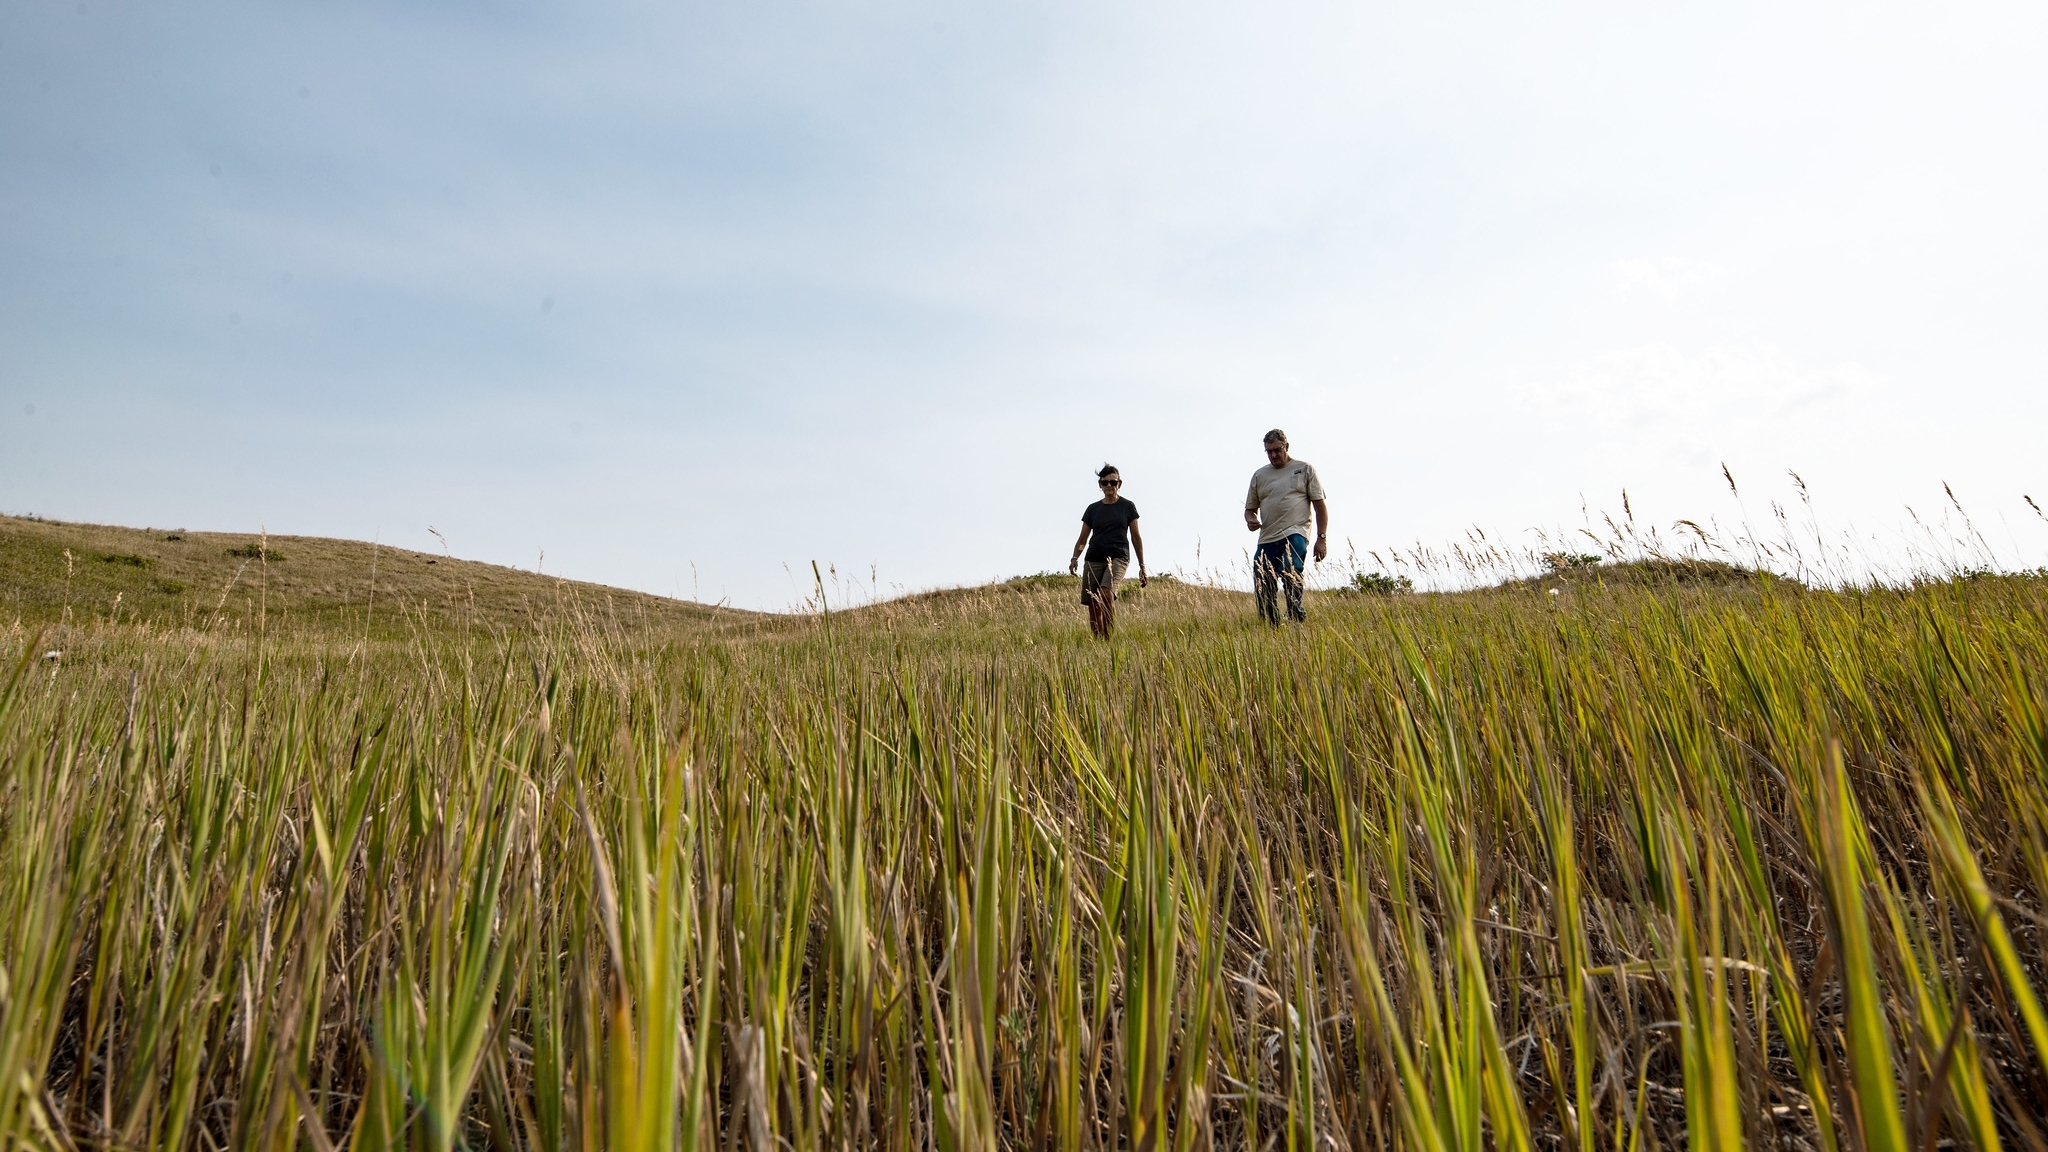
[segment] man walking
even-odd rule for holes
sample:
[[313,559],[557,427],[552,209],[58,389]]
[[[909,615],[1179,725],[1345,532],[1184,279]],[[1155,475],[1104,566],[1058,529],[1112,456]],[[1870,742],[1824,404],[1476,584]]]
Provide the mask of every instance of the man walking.
[[1246,528],[1259,533],[1259,543],[1254,559],[1254,584],[1260,611],[1269,624],[1280,625],[1279,594],[1284,588],[1287,618],[1297,622],[1305,621],[1303,598],[1304,561],[1309,549],[1307,534],[1312,510],[1315,528],[1313,556],[1318,563],[1326,558],[1328,517],[1324,491],[1313,465],[1291,458],[1286,434],[1276,427],[1263,437],[1268,464],[1253,473],[1245,503]]

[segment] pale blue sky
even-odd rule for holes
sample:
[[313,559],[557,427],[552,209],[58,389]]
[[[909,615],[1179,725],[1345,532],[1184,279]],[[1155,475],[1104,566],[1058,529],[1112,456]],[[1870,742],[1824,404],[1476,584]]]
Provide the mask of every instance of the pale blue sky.
[[1236,511],[1265,427],[1283,424],[1331,488],[1335,535],[1360,549],[1457,539],[1473,524],[1514,542],[1630,500],[1644,523],[1738,515],[1718,472],[1728,462],[1757,521],[1801,472],[1830,531],[1858,531],[1880,561],[1956,490],[2001,563],[2048,564],[2048,527],[2020,499],[2048,502],[2048,217],[2048,11],[2039,6],[1076,4],[275,3],[232,5],[18,1],[0,8],[0,510],[98,522],[361,537],[433,549],[432,524],[464,555],[638,588],[778,608],[807,594],[809,560],[910,589],[1062,567],[1101,460],[1123,466],[1158,570],[1235,566],[1247,540]]

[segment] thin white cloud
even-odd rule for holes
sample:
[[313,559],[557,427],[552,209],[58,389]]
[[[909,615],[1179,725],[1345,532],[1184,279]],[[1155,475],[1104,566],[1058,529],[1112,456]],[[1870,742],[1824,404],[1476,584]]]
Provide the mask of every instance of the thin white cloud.
[[1725,273],[1726,269],[1716,262],[1674,258],[1655,259],[1636,258],[1614,261],[1611,267],[1617,289],[1624,299],[1643,294],[1668,302],[1675,300],[1685,289],[1708,281]]
[[1675,462],[1706,469],[1732,453],[1751,458],[1765,445],[1783,448],[1823,435],[1886,384],[1883,377],[1855,361],[1820,366],[1801,363],[1772,347],[1684,350],[1664,343],[1601,351],[1519,384],[1516,395],[1519,406],[1541,420],[1545,433],[1585,454],[1638,464],[1648,476]]
[[1664,343],[1601,351],[1561,367],[1547,380],[1523,385],[1522,394],[1528,406],[1630,427],[1652,422],[1697,425],[1735,414],[1771,421],[1816,405],[1849,401],[1882,381],[1866,366],[1852,362],[1818,366],[1801,364],[1774,348],[1708,348],[1690,352]]

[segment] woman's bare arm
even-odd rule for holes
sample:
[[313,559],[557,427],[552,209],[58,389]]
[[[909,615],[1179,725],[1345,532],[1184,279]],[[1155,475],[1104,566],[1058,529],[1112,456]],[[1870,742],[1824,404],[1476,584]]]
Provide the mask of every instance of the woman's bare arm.
[[1144,548],[1138,522],[1135,518],[1129,525],[1129,531],[1131,543],[1137,560],[1140,574],[1140,584],[1143,588],[1147,583],[1146,564],[1144,556]]
[[1069,567],[1070,574],[1078,573],[1078,565],[1085,546],[1093,530],[1084,522],[1074,547]]

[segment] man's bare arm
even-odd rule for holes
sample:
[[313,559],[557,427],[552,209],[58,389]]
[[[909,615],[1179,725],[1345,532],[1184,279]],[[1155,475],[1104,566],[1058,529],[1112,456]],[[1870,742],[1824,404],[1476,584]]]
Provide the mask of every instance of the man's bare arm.
[[1084,548],[1092,532],[1091,527],[1084,522],[1074,547],[1069,567],[1070,574],[1077,574],[1080,559]]
[[1146,563],[1144,556],[1144,548],[1138,522],[1134,520],[1129,524],[1130,539],[1138,562],[1141,588],[1147,585]]
[[1315,561],[1320,562],[1327,557],[1327,538],[1328,516],[1326,500],[1321,499],[1311,501],[1316,525],[1316,537],[1313,554]]

